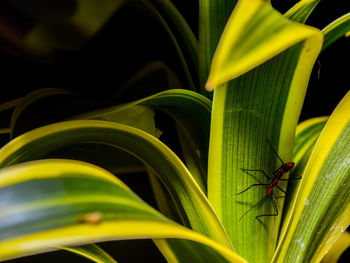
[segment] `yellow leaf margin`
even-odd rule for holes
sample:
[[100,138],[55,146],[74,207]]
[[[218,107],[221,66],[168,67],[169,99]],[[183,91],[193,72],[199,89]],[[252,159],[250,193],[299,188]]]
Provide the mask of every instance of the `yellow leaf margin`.
[[[278,15],[278,12],[273,12],[268,4],[260,0],[240,0],[229,20],[220,41],[213,59],[208,80],[205,88],[210,91],[218,86],[243,74],[263,63],[290,47],[300,42],[305,41],[297,69],[295,73],[295,78],[292,85],[301,81],[308,81],[307,74],[297,74],[306,70],[311,70],[314,61],[320,51],[323,40],[323,36],[318,29],[307,26],[288,20],[281,20],[282,15]],[[266,16],[266,27],[271,26],[277,22],[284,23],[284,26],[277,31],[269,35],[262,31],[259,35],[259,39],[253,39],[260,44],[254,45],[245,39],[244,31],[249,29],[252,22],[254,22],[254,17],[264,8],[270,8],[271,9]],[[241,52],[239,47],[244,45],[251,45],[253,48],[245,52]]]

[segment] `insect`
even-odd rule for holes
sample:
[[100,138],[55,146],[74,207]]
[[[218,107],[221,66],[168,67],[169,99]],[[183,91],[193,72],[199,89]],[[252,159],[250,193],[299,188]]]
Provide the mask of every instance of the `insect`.
[[[252,206],[240,217],[239,221],[248,213],[255,207],[259,205],[267,198],[271,198],[274,207],[275,213],[257,215],[256,218],[267,216],[278,216],[278,210],[276,202],[276,199],[286,197],[286,192],[282,188],[278,186],[278,181],[285,181],[298,180],[302,178],[298,174],[297,176],[289,179],[282,179],[281,177],[285,174],[290,171],[294,169],[295,163],[293,162],[289,162],[285,163],[274,149],[268,139],[266,140],[271,149],[281,162],[283,164],[279,168],[274,171],[271,177],[264,171],[260,169],[246,169],[242,168],[241,170],[247,173],[251,171],[258,172],[262,173],[269,181],[269,183],[263,184],[253,184],[244,190],[235,195],[239,195],[245,192],[251,188],[257,186],[267,186],[267,192],[265,196],[258,202]],[[285,195],[275,197],[272,191],[274,187],[278,189],[285,194]]]

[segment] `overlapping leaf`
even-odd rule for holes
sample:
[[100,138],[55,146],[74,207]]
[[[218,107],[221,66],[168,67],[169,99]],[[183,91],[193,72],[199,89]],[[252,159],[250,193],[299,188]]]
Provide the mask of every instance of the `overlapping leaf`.
[[[230,250],[204,236],[172,222],[142,201],[125,185],[111,174],[104,170],[86,163],[66,160],[43,160],[13,166],[0,170],[1,204],[0,221],[0,261],[28,254],[52,250],[62,246],[69,246],[108,240],[151,238],[173,238],[175,245],[186,248],[190,248],[191,254],[186,255],[190,258],[193,250],[204,251],[197,256],[203,262],[207,260],[214,262],[245,262]],[[107,257],[98,259],[104,262],[112,261]],[[87,250],[83,248],[79,250],[87,257]],[[90,253],[95,259],[97,254],[95,250]],[[186,239],[181,242],[176,242],[175,238]]]
[[[350,182],[349,178],[350,174],[350,150],[349,146],[350,140],[350,120],[348,112],[350,104],[350,93],[348,93],[337,107],[327,122],[314,148],[303,174],[303,178],[295,201],[293,205],[293,210],[290,217],[286,219],[287,226],[286,233],[282,233],[278,248],[274,260],[277,262],[284,262],[288,261],[299,262],[310,261],[313,256],[324,255],[322,253],[316,254],[317,248],[326,246],[325,251],[346,228],[349,223],[348,212]],[[340,221],[336,219],[340,217]]]
[[[96,111],[73,117],[73,119],[100,119],[113,121],[136,127],[148,132],[156,137],[156,132],[153,125],[149,125],[153,122],[146,119],[145,122],[141,122],[142,114],[145,110],[139,109],[143,106],[147,106],[156,110],[159,109],[170,115],[176,122],[183,148],[187,166],[198,184],[204,193],[206,193],[207,172],[207,166],[209,142],[210,117],[211,111],[211,102],[203,96],[197,93],[190,91],[178,89],[167,90],[145,98],[125,104]],[[135,114],[136,110],[140,114]]]
[[[297,126],[293,157],[292,160],[296,164],[293,172],[299,176],[301,175],[305,168],[307,161],[308,161],[315,144],[328,118],[329,117],[317,117],[302,122]],[[293,180],[288,183],[287,190],[288,194],[285,199],[283,210],[283,214],[282,221],[290,216],[291,212],[290,206],[294,201],[296,197],[296,188],[300,182],[299,180]],[[285,222],[282,226],[281,232],[284,232],[287,225]]]
[[47,154],[61,147],[74,144],[93,142],[94,143],[106,144],[126,151],[132,154],[151,167],[160,178],[172,197],[178,205],[179,211],[185,222],[188,221],[193,229],[210,237],[229,248],[231,244],[221,224],[204,195],[186,168],[174,153],[167,147],[154,137],[140,130],[125,125],[102,121],[75,121],[58,123],[42,127],[22,135],[13,140],[0,150],[0,166],[3,167],[30,160],[43,158]]

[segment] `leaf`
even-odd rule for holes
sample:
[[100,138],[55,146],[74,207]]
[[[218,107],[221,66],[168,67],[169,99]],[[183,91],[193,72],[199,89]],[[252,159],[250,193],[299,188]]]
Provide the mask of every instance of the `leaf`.
[[339,236],[346,229],[335,224],[337,220],[348,208],[350,193],[350,167],[349,163],[350,157],[350,118],[348,111],[350,104],[350,93],[348,93],[339,104],[327,122],[314,148],[303,174],[303,178],[297,193],[297,197],[293,205],[291,217],[287,219],[287,225],[286,233],[282,235],[274,258],[274,262],[284,262],[288,261],[299,262],[310,261],[318,248],[324,242],[328,242],[322,239],[334,228],[333,237]]
[[[244,173],[241,169],[260,169],[270,175],[282,164],[266,141],[269,140],[273,147],[285,162],[291,161],[295,131],[311,71],[322,44],[322,35],[318,30],[290,21],[261,1],[248,1],[242,0],[237,5],[228,23],[214,57],[208,83],[219,85],[232,78],[239,77],[218,87],[214,92],[209,151],[208,184],[208,197],[216,212],[223,223],[237,252],[250,262],[268,262],[273,256],[278,235],[280,217],[262,217],[257,220],[253,216],[276,213],[271,199],[256,207],[246,214],[249,209],[266,195],[267,191],[263,186],[254,187],[243,194],[236,195],[253,184],[269,182],[261,172]],[[281,213],[283,205],[283,200],[279,198],[277,205]],[[284,195],[276,187],[273,192],[275,196]],[[284,190],[286,186],[282,181],[279,185]],[[270,54],[273,58],[267,61],[270,57],[265,54]],[[259,64],[257,68],[250,70]]]
[[[311,260],[313,262],[318,262],[322,261],[326,258],[331,259],[332,255],[327,256],[331,249],[333,251],[333,258],[337,252],[340,257],[340,249],[346,249],[339,244],[339,239],[342,239],[342,236],[347,233],[346,230],[349,225],[350,219],[350,205],[348,205],[340,216],[338,217],[330,231],[324,236],[322,241],[316,251]],[[349,244],[350,246],[349,240],[346,241],[349,248]],[[332,260],[335,262],[337,260]]]
[[29,106],[35,102],[36,102],[45,97],[61,95],[63,96],[72,95],[73,93],[62,89],[52,88],[45,88],[47,89],[42,89],[36,90],[30,93],[24,97],[17,103],[12,115],[11,120],[10,127],[11,133],[11,137],[14,137],[17,132],[15,129],[16,124],[22,113],[26,113],[27,110],[28,112],[28,106]]
[[102,144],[94,143],[82,143],[80,144],[75,144],[66,146],[53,151],[49,153],[46,157],[49,158],[58,158],[78,160],[90,163],[101,167],[115,174],[121,175],[145,172],[145,168],[144,164],[132,155],[124,151],[111,146]]
[[[157,133],[154,129],[153,125],[145,130],[145,125],[140,126],[141,115],[136,115],[132,119],[128,116],[125,117],[124,113],[130,111],[134,115],[135,106],[140,107],[148,106],[156,110],[162,110],[173,118],[176,122],[178,129],[184,152],[184,156],[189,169],[192,175],[204,193],[206,193],[207,171],[209,140],[209,134],[211,114],[211,102],[203,96],[194,92],[181,89],[171,89],[173,90],[164,91],[142,99],[128,103],[91,112],[84,114],[72,117],[72,119],[105,119],[119,122],[142,129],[157,137]],[[149,119],[145,119],[145,124],[152,123]]]
[[246,1],[238,3],[225,29],[212,61],[210,72],[206,86],[207,90],[211,91],[216,87],[243,74],[259,65],[288,48],[305,40],[305,56],[313,57],[319,53],[317,46],[319,46],[323,38],[316,29],[298,24],[282,18],[278,12],[273,10],[269,5],[260,0]]
[[16,98],[18,99],[14,99],[1,104],[0,107],[0,121],[1,125],[0,130],[0,134],[5,133],[10,133],[10,127],[11,117],[16,106],[19,104],[22,99],[23,98]]
[[324,45],[323,43],[322,51],[324,50],[330,45],[338,39],[346,35],[346,33],[350,32],[350,13],[348,13],[343,16],[337,19],[323,29],[322,32],[324,35]]
[[306,163],[310,156],[312,150],[325,124],[329,117],[325,116],[326,117],[318,117],[306,120],[297,125],[296,131],[296,135],[294,147],[293,160],[296,164],[295,169],[302,172],[305,167]]
[[295,4],[292,8],[285,13],[284,16],[291,20],[302,23],[305,23],[308,18],[311,14],[314,9],[320,1],[321,0],[300,0],[299,2]]
[[74,253],[85,257],[97,263],[116,263],[116,262],[112,257],[99,247],[97,245],[93,244],[88,244],[83,246],[75,247],[60,247],[60,248]]
[[350,233],[348,232],[344,232],[337,240],[336,242],[327,253],[325,257],[322,261],[324,263],[325,263],[340,262],[338,261],[343,252],[350,247]]
[[74,144],[93,142],[93,143],[106,144],[123,150],[135,156],[154,170],[165,186],[176,203],[178,207],[190,224],[193,229],[210,237],[214,240],[230,248],[231,244],[221,224],[205,196],[196,183],[187,169],[173,152],[156,138],[138,129],[119,124],[103,121],[82,120],[78,121],[62,122],[42,127],[29,132],[18,137],[2,148],[0,152],[0,167],[3,167],[26,161],[38,159],[45,157],[49,153],[62,147]]
[[42,88],[34,91],[25,96],[16,107],[12,115],[11,122],[11,137],[13,138],[25,132],[40,126],[59,121],[77,114],[97,109],[98,108],[110,106],[111,102],[105,101],[101,101],[95,98],[84,97],[67,90],[54,88]]
[[222,33],[235,5],[237,1],[235,0],[223,0],[219,1],[205,0],[200,0],[199,11],[200,12],[199,19],[199,68],[200,86],[206,96],[213,96],[210,94],[205,92],[203,87],[204,87],[208,77],[209,72],[212,59],[220,39]]
[[[193,76],[198,76],[198,41],[195,36],[188,24],[181,14],[170,0],[149,0],[157,9],[162,16],[173,33],[176,40],[180,48],[183,53],[189,67],[190,73]],[[198,86],[197,79],[193,78],[196,87]]]
[[151,62],[143,67],[138,71],[127,81],[117,90],[113,97],[117,97],[118,101],[125,102],[133,101],[137,99],[143,98],[168,89],[180,89],[181,87],[180,81],[173,71],[165,64],[161,61],[156,60]]
[[[296,131],[296,136],[295,140],[293,157],[292,159],[295,164],[294,172],[300,176],[303,172],[308,161],[315,144],[328,118],[329,117],[318,117],[316,118],[309,119],[298,124]],[[288,194],[285,199],[283,210],[282,222],[284,222],[281,229],[281,233],[284,233],[287,226],[287,224],[284,219],[289,218],[292,211],[289,207],[294,203],[296,196],[296,190],[301,181],[297,180],[288,182],[287,192]]]
[[[192,247],[191,254],[195,251],[199,254],[203,253],[212,262],[245,262],[231,250],[200,234],[172,222],[142,201],[125,185],[111,174],[101,168],[85,163],[67,160],[42,160],[13,166],[0,170],[1,204],[0,223],[0,255],[3,260],[21,256],[30,253],[37,253],[52,250],[60,246],[71,246],[109,240],[153,238],[171,238],[176,246]],[[177,242],[174,238],[190,240]],[[198,245],[192,242],[198,242],[206,246]]]
[[[170,1],[166,0],[143,0],[141,1],[133,2],[132,4],[139,8],[141,7],[142,11],[152,16],[153,20],[154,18],[164,30],[173,44],[173,46],[178,55],[186,80],[186,88],[191,90],[195,90],[195,81],[193,77],[195,69],[192,71],[190,70],[190,66],[196,67],[196,61],[193,61],[197,54],[193,53],[197,44],[193,35],[193,34],[183,18],[181,18],[180,14],[175,7]],[[182,49],[183,48],[188,52],[186,57]],[[174,33],[170,27],[171,24],[175,30]],[[175,36],[180,36],[179,41]],[[180,29],[184,32],[179,33]],[[181,40],[182,45],[179,44]]]

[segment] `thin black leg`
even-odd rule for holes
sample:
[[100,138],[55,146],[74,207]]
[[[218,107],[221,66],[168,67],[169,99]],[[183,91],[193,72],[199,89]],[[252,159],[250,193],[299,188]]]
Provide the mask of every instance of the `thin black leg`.
[[266,139],[266,140],[268,144],[272,150],[281,162],[283,166],[284,162],[283,161],[273,147],[267,138]]
[[249,186],[249,187],[242,191],[236,194],[237,195],[241,194],[248,190],[252,187],[257,186],[267,186],[270,184],[253,184]]
[[263,198],[258,202],[252,206],[240,217],[239,221],[241,221],[242,218],[247,214],[255,207],[261,204],[267,197],[267,195],[265,195],[264,198]]
[[272,178],[268,176],[265,172],[265,171],[258,169],[246,169],[242,168],[240,169],[248,174],[247,171],[255,171],[263,173],[266,178],[270,180],[272,179]]
[[286,191],[285,191],[277,185],[275,186],[281,191],[286,194]]
[[275,197],[275,199],[281,198],[285,198],[287,196],[279,196]]
[[276,198],[272,195],[270,195],[272,199],[273,205],[275,210],[275,214],[265,214],[256,216],[256,218],[267,216],[278,216],[279,213],[278,212],[277,205],[275,199]]
[[[299,180],[303,178],[299,175],[300,174],[295,173],[292,173],[290,177],[287,179],[278,179],[281,181],[290,181]],[[291,176],[293,175],[296,175],[296,177]]]

